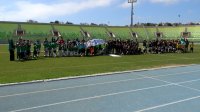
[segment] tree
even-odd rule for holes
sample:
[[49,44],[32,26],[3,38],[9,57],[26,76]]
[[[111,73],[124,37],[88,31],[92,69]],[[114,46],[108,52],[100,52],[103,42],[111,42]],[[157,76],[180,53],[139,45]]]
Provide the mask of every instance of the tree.
[[55,24],[58,24],[61,23],[57,20],[56,19]]
[[67,20],[66,24],[70,25],[74,25],[73,24],[72,22],[68,22]]
[[38,21],[33,20],[29,19],[31,20],[27,20],[28,23],[38,23]]

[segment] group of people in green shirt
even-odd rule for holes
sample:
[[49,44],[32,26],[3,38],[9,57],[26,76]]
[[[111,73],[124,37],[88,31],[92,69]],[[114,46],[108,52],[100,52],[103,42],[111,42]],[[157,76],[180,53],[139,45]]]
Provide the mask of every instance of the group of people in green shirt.
[[20,60],[25,60],[32,59],[32,57],[35,58],[37,58],[39,55],[41,47],[41,44],[39,40],[35,41],[33,45],[33,54],[31,57],[31,42],[32,41],[28,40],[19,39],[16,44],[17,54],[17,59]]
[[29,40],[25,40],[21,38],[19,38],[17,42],[16,41],[16,45],[12,39],[8,41],[9,43],[10,59],[10,61],[14,61],[15,59],[15,48],[16,50],[17,56],[17,60],[28,60],[33,58],[37,58],[39,55],[41,47],[41,44],[39,40],[35,41],[33,45],[33,54],[31,57],[31,41]]
[[[43,43],[44,49],[44,56],[47,57],[55,57],[74,56],[87,56],[102,55],[107,52],[102,50],[106,50],[106,44],[97,45],[93,46],[89,46],[87,41],[83,40],[76,39],[70,40],[65,40],[61,37],[52,37],[51,41],[46,38],[42,43],[38,40],[37,40],[33,42],[29,40],[25,40],[21,38],[17,39],[19,40],[15,44],[13,40],[9,40],[9,46],[10,56],[10,60],[15,60],[15,51],[17,55],[17,60],[24,60],[37,59],[40,55],[41,47]],[[15,50],[16,48],[16,52]]]
[[75,39],[73,40],[69,40],[69,39],[65,41],[62,37],[52,37],[51,41],[47,41],[49,40],[46,38],[43,43],[44,47],[44,56],[47,57],[57,57],[74,56],[81,56],[90,55],[94,55],[95,51],[98,51],[99,50],[99,46],[97,49],[97,46],[93,47],[94,46],[88,47],[87,48],[86,41],[84,40]]

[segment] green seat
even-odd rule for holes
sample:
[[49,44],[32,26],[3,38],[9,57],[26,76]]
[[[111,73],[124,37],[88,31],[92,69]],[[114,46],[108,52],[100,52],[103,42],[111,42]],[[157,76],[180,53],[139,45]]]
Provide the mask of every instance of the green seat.
[[64,39],[78,39],[76,38],[81,39],[82,39],[82,36],[80,32],[81,30],[80,31],[80,26],[71,25],[73,26],[65,25],[54,25],[55,29],[59,31]]

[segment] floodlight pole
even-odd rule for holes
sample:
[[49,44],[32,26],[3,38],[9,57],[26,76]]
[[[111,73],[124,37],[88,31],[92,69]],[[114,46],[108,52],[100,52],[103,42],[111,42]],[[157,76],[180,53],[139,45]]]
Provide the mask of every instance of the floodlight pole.
[[128,3],[131,3],[131,26],[133,26],[133,22],[134,10],[134,4],[135,2],[136,4],[137,0],[128,0]]
[[131,26],[133,26],[133,18],[134,14],[133,9],[134,11],[133,7],[133,3],[132,1],[131,13]]

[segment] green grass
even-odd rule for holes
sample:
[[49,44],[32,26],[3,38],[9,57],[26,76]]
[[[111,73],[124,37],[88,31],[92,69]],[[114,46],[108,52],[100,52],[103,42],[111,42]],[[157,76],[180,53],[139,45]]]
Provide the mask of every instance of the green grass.
[[7,45],[0,45],[0,83],[8,83],[28,81],[44,79],[58,78],[63,77],[76,76],[93,74],[98,73],[102,73],[119,71],[132,70],[147,68],[166,66],[171,65],[194,64],[200,64],[200,46],[195,46],[195,53],[177,54],[161,54],[157,55],[155,54],[139,55],[127,56],[123,56],[120,58],[115,58],[107,56],[89,57],[75,57],[53,58],[41,58],[37,60],[22,62],[17,61],[13,62],[9,62],[9,55],[7,49]]

